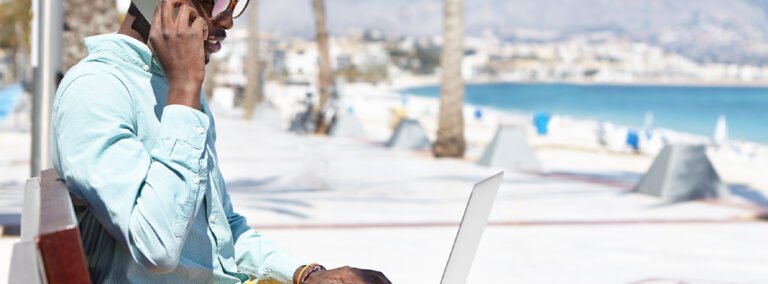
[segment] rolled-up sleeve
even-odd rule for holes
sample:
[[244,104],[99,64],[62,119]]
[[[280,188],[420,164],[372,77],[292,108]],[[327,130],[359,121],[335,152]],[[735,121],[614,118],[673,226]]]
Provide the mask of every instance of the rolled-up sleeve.
[[165,273],[172,271],[178,264],[182,248],[191,224],[203,198],[208,170],[205,146],[210,122],[208,116],[199,111],[185,106],[175,105],[166,106],[163,110],[156,144],[147,150],[136,135],[136,118],[133,110],[135,106],[128,91],[117,78],[106,75],[84,75],[62,84],[58,92],[52,120],[53,149],[56,169],[65,180],[69,188],[87,202],[91,211],[117,241],[127,247],[135,261],[154,272]]

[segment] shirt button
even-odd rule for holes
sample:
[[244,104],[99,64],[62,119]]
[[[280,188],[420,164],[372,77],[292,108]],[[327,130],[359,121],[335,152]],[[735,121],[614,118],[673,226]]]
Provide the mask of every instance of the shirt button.
[[209,222],[210,224],[214,224],[216,220],[215,215],[211,215],[209,218]]
[[150,70],[150,66],[145,64],[143,67],[144,72],[145,71],[149,71]]
[[196,129],[199,135],[201,135],[205,133],[205,129],[202,127],[198,126]]
[[199,184],[200,182],[200,178],[199,176],[195,176],[192,178],[192,182],[195,184]]

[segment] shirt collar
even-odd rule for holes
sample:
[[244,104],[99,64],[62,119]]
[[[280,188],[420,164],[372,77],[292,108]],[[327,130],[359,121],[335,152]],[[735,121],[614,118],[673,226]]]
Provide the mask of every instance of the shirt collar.
[[113,33],[87,37],[84,41],[89,54],[93,54],[101,50],[105,50],[113,53],[129,64],[135,65],[143,70],[157,75],[164,76],[164,71],[153,55],[151,50],[146,44],[134,38],[121,34]]

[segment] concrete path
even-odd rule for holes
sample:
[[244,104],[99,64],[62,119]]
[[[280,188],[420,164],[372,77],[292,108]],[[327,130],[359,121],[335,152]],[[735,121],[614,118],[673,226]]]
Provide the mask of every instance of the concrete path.
[[[456,229],[473,184],[498,171],[455,160],[433,160],[428,154],[390,151],[373,142],[307,136],[299,137],[239,122],[219,125],[219,153],[222,167],[236,210],[248,217],[251,224],[308,259],[333,266],[350,265],[384,270],[396,283],[438,283],[451,247]],[[491,215],[491,225],[486,232],[468,283],[767,283],[768,273],[763,268],[768,261],[768,249],[762,250],[768,231],[768,224],[751,221],[755,211],[739,207],[697,202],[678,204],[666,204],[655,198],[628,193],[626,183],[563,174],[547,176],[508,172]]]

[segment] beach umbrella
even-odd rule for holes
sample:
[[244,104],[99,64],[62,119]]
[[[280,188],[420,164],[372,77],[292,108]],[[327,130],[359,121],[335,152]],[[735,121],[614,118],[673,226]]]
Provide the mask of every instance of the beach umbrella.
[[535,172],[542,172],[543,168],[542,164],[535,152],[528,142],[527,137],[523,128],[515,125],[500,125],[493,139],[486,148],[479,162],[480,165],[503,168],[513,170]]
[[354,113],[353,108],[349,107],[346,113],[339,113],[336,115],[331,123],[330,128],[329,135],[333,137],[358,138],[366,137],[366,133],[362,124],[359,120]]
[[650,168],[638,183],[633,191],[638,193],[660,197],[664,200],[674,202],[681,202],[702,199],[722,198],[728,195],[728,190],[726,186],[721,180],[716,170],[707,156],[705,145],[671,145],[665,147],[657,156]]
[[646,130],[650,130],[652,127],[653,129],[654,116],[653,112],[649,111],[648,110],[645,114],[643,128]]
[[394,132],[386,144],[387,148],[415,150],[420,150],[431,149],[431,143],[424,129],[419,122],[419,121],[411,119],[402,119],[399,123]]
[[720,115],[717,122],[714,134],[714,139],[715,145],[720,146],[727,144],[729,139],[728,129],[727,125],[727,121],[725,115]]

